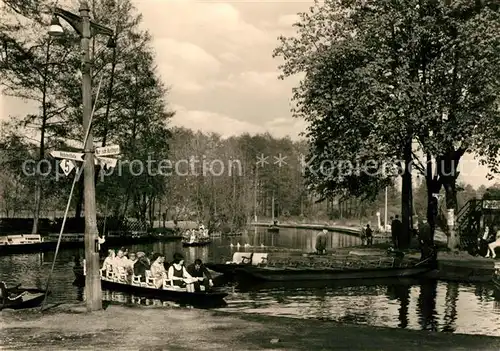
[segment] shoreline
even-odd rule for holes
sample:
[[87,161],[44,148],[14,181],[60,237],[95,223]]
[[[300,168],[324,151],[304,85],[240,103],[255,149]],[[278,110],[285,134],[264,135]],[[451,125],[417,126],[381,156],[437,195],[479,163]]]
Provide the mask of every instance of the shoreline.
[[492,336],[457,334],[346,324],[326,321],[204,310],[184,309],[180,308],[109,305],[106,310],[86,314],[84,304],[61,305],[50,309],[42,314],[35,310],[17,311],[7,310],[0,312],[0,340],[4,340],[4,349],[11,350],[19,349],[26,350],[112,349],[118,347],[125,350],[140,350],[144,349],[161,350],[191,350],[195,349],[218,350],[224,349],[231,350],[334,350],[338,349],[369,350],[391,349],[396,345],[403,350],[417,350],[421,351],[441,349],[446,350],[500,350],[500,338]]
[[[344,226],[324,224],[314,224],[292,223],[280,223],[275,226],[281,228],[290,228],[301,229],[320,230],[326,227],[330,231],[354,235],[359,236],[360,234],[360,228],[357,229],[349,226]],[[249,223],[249,226],[262,227],[269,227],[272,223],[257,222]]]

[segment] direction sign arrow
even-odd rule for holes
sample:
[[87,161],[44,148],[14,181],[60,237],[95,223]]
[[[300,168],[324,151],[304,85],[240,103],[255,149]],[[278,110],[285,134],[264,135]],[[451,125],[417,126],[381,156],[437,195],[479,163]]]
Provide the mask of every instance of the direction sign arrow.
[[100,157],[99,156],[95,158],[106,167],[108,168],[112,168],[116,167],[117,159],[112,158]]
[[73,161],[68,159],[64,159],[60,161],[60,166],[66,176],[68,176],[71,171],[75,168],[75,165]]
[[95,149],[95,155],[98,156],[107,156],[116,155],[121,153],[120,146],[118,145],[108,145],[110,146],[100,147]]
[[79,153],[60,151],[53,151],[49,154],[55,158],[66,159],[70,160],[83,161],[83,153]]

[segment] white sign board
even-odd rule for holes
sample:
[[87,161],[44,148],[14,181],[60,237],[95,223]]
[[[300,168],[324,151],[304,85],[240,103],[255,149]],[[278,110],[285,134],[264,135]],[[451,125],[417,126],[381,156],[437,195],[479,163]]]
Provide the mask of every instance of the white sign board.
[[121,153],[120,146],[118,145],[112,145],[108,146],[96,148],[95,153],[96,156],[106,156],[117,155]]
[[112,158],[100,157],[96,157],[97,160],[99,160],[100,164],[107,168],[112,168],[116,167],[117,159]]
[[55,158],[65,159],[70,160],[83,161],[83,153],[68,152],[62,151],[53,151],[49,154]]
[[454,215],[454,209],[448,209],[447,212],[447,224],[451,229],[452,227],[453,229],[455,220]]
[[60,166],[66,176],[68,176],[71,171],[75,168],[75,165],[73,161],[68,159],[64,159],[60,161]]

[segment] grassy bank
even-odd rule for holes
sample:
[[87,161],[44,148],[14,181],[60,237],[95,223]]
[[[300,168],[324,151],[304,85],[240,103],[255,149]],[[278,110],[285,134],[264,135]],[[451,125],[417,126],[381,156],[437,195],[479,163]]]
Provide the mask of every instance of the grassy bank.
[[331,322],[251,315],[235,314],[199,310],[179,309],[175,308],[110,306],[106,310],[90,314],[82,313],[84,307],[63,305],[52,309],[42,314],[36,311],[24,311],[20,312],[4,311],[0,313],[0,339],[3,343],[3,350],[65,350],[110,349],[133,350],[281,350],[388,350],[396,349],[405,350],[500,350],[500,338],[490,337],[416,331],[348,325]]

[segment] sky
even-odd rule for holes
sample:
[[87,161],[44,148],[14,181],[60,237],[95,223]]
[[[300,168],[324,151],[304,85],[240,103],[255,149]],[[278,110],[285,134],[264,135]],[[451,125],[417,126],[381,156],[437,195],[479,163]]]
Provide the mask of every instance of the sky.
[[[152,34],[159,74],[171,89],[168,100],[176,113],[171,124],[205,132],[216,132],[224,136],[236,135],[247,132],[251,134],[268,132],[277,137],[289,136],[293,139],[297,139],[306,126],[304,121],[293,118],[290,113],[292,88],[298,85],[299,78],[290,78],[284,81],[278,79],[280,59],[272,57],[273,49],[278,45],[278,35],[293,35],[294,31],[292,27],[298,12],[307,11],[314,1],[281,0],[231,1],[146,0],[134,0],[136,7],[143,16],[143,27]],[[492,184],[486,179],[487,169],[477,164],[472,155],[466,155],[462,180],[475,186]],[[30,106],[20,101],[4,96],[0,101],[0,109],[4,116],[27,113],[31,110]]]

